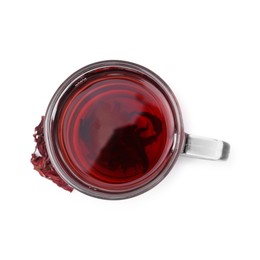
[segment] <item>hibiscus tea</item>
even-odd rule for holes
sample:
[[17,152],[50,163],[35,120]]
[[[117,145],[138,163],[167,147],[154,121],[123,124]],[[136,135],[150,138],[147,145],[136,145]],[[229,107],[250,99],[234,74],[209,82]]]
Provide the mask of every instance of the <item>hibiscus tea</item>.
[[182,126],[181,118],[177,103],[169,88],[157,75],[138,65],[122,62],[112,61],[84,68],[70,77],[59,89],[53,101],[54,105],[49,107],[52,122],[49,126],[52,133],[47,141],[51,147],[52,159],[62,177],[66,179],[71,185],[88,194],[98,197],[114,198],[131,197],[149,189],[165,177],[183,147],[184,136]]

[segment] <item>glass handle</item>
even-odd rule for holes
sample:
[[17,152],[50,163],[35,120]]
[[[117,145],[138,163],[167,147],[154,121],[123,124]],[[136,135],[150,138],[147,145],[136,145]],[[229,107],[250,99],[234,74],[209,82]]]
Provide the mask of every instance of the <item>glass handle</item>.
[[229,155],[230,148],[229,144],[223,141],[218,140],[209,138],[199,137],[192,135],[186,134],[185,138],[185,144],[184,149],[182,153],[183,156],[186,156],[196,158],[211,160],[227,160]]

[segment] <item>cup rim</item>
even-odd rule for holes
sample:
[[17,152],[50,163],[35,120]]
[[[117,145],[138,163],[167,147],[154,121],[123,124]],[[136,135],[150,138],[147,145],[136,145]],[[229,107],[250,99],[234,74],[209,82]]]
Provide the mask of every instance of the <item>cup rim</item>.
[[[138,64],[126,61],[118,60],[106,60],[104,61],[96,62],[83,67],[75,72],[64,81],[56,91],[50,101],[46,111],[44,125],[44,137],[48,154],[53,167],[62,179],[72,187],[85,194],[98,198],[115,200],[118,199],[124,199],[133,197],[143,193],[151,189],[164,179],[168,174],[183,150],[185,137],[181,112],[177,99],[171,89],[166,83],[165,81],[152,71]],[[142,186],[133,190],[119,193],[108,192],[92,189],[89,187],[71,177],[65,170],[60,163],[57,157],[52,139],[53,128],[53,124],[58,104],[61,98],[75,81],[79,80],[84,74],[101,69],[108,69],[112,68],[123,69],[141,73],[148,77],[158,84],[163,90],[168,102],[169,102],[172,107],[172,111],[174,114],[174,118],[176,131],[175,140],[175,146],[172,152],[171,157],[164,169],[154,179]]]

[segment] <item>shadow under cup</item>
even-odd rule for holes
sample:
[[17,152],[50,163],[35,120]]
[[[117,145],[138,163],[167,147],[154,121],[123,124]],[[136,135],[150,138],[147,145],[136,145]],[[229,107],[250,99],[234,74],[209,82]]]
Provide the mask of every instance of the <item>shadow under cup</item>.
[[139,65],[122,61],[103,61],[86,66],[73,74],[63,83],[53,96],[46,113],[44,129],[44,134],[48,153],[53,166],[59,175],[72,187],[88,195],[106,199],[122,199],[132,197],[148,190],[160,182],[167,174],[183,150],[184,142],[184,133],[180,110],[176,99],[167,84],[155,74],[149,70]]

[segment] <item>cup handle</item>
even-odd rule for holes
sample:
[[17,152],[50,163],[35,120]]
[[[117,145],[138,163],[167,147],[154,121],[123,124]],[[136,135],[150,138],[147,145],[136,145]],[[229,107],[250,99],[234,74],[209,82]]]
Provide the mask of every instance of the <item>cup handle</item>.
[[184,148],[182,154],[184,156],[202,159],[211,160],[227,160],[229,155],[230,149],[230,145],[227,143],[223,141],[218,140],[209,138],[200,137],[188,134],[185,134],[185,143]]

